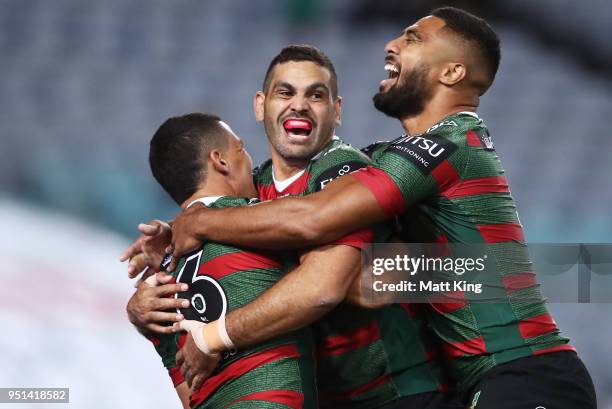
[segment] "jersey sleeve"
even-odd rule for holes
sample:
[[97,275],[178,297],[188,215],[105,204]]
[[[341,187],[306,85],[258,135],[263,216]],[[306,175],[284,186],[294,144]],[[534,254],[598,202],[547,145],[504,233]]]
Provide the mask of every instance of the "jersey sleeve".
[[150,335],[147,337],[152,343],[156,351],[161,358],[164,366],[167,370],[172,382],[175,387],[184,382],[184,378],[180,372],[180,368],[176,366],[176,355],[179,349],[175,335],[163,334],[159,335]]
[[[314,170],[313,175],[314,183],[311,184],[312,189],[309,193],[317,192],[325,188],[328,183],[339,177],[357,170],[365,168],[372,163],[366,155],[359,151],[347,145],[342,145],[336,149],[331,151],[318,161]],[[333,244],[350,246],[362,250],[366,244],[374,241],[374,232],[372,228],[366,228],[353,232],[335,241]]]
[[398,215],[404,212],[406,208],[440,192],[454,185],[460,178],[458,168],[462,166],[465,149],[461,149],[452,141],[441,136],[426,134],[422,136],[406,136],[392,142],[378,157],[374,165],[359,170],[351,174],[365,185],[374,195],[385,212],[390,215]]

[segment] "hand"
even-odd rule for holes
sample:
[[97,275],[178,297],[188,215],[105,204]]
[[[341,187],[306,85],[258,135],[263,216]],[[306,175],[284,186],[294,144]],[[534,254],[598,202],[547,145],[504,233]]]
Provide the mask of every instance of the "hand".
[[[142,223],[138,225],[138,230],[142,233],[140,237],[133,242],[124,252],[120,257],[120,261],[125,261],[129,259],[128,268],[128,278],[134,278],[147,267],[152,270],[153,273],[159,271],[161,263],[165,255],[165,248],[170,244],[172,235],[171,228],[168,223],[158,220],[153,220],[146,224]],[[140,279],[146,279],[146,276]]]
[[197,203],[186,209],[177,216],[172,225],[172,244],[166,248],[166,253],[172,253],[172,260],[166,271],[173,271],[177,266],[178,262],[182,256],[201,247],[204,240],[197,234],[196,227],[201,223],[202,217],[208,210],[201,203]]
[[[168,312],[180,307],[185,308],[189,306],[189,301],[184,299],[167,298],[168,296],[188,289],[188,285],[184,283],[172,284],[167,284],[174,278],[161,272],[146,279],[138,288],[132,296],[129,301],[126,308],[130,322],[142,331],[147,332],[154,332],[164,334],[169,334],[175,332],[171,325],[182,320],[183,316],[175,312]],[[170,325],[159,325],[162,323],[170,323]]]
[[176,356],[176,363],[193,393],[200,389],[204,382],[216,368],[220,360],[220,354],[206,354],[195,344],[194,335],[198,336],[196,332],[202,331],[205,324],[191,320],[181,321],[181,328],[187,330],[188,334],[184,345],[178,352]]

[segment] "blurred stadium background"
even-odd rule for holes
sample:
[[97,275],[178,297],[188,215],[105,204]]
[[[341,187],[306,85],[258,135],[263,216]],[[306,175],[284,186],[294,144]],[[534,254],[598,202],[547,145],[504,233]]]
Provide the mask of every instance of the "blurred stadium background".
[[[344,103],[343,126],[336,132],[358,147],[377,139],[395,138],[401,131],[398,123],[375,111],[370,100],[383,76],[383,44],[434,7],[451,3],[488,17],[502,38],[502,64],[495,84],[482,100],[480,114],[487,122],[503,162],[530,242],[612,242],[611,188],[612,44],[612,6],[605,0],[412,1],[370,0],[225,0],[221,1],[167,0],[84,1],[80,0],[1,0],[0,5],[0,214],[4,231],[1,239],[0,298],[0,387],[34,386],[71,387],[71,407],[86,408],[179,407],[179,403],[153,349],[128,325],[123,308],[132,290],[118,255],[136,234],[136,223],[154,218],[171,218],[177,209],[150,177],[147,160],[148,140],[166,117],[196,111],[218,112],[244,140],[256,163],[268,158],[264,129],[252,118],[252,96],[258,90],[270,59],[287,43],[313,43],[325,51],[336,64]],[[559,325],[573,341],[593,375],[602,408],[612,408],[612,397],[610,304],[552,304]]]

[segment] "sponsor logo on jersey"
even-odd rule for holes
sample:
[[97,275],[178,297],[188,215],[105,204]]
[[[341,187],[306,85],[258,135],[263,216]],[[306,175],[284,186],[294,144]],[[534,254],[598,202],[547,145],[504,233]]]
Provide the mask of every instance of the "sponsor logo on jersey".
[[423,174],[427,175],[454,152],[458,146],[441,136],[405,136],[396,140],[387,148],[387,152],[393,152],[398,154],[412,162]]
[[458,125],[455,121],[451,120],[446,120],[434,125],[428,129],[427,129],[425,133],[428,133],[433,131],[441,127],[446,126],[452,126],[457,127]]
[[495,148],[491,137],[488,131],[489,130],[483,129],[485,130],[479,130],[477,133],[483,147],[488,150],[494,150]]
[[317,191],[324,189],[327,184],[332,181],[336,178],[344,175],[367,166],[364,162],[356,161],[348,161],[350,162],[345,162],[327,169],[318,176],[315,181],[315,187]]

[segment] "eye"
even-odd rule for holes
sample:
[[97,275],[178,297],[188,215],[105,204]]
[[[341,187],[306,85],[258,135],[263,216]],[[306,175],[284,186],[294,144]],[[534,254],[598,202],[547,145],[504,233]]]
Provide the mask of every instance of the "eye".
[[290,91],[286,90],[281,90],[277,91],[277,94],[282,97],[287,97],[287,98],[292,96],[292,93]]
[[323,99],[323,94],[318,92],[314,92],[316,93],[313,93],[311,97],[312,97],[313,100],[319,100]]

